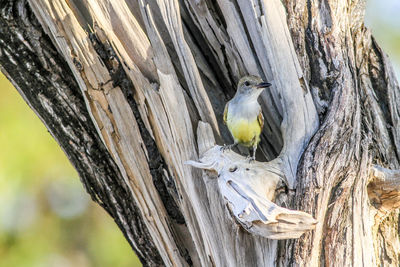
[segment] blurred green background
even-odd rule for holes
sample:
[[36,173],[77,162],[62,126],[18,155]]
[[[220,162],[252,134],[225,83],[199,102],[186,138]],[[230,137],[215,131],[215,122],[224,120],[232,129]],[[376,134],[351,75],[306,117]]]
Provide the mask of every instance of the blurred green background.
[[103,209],[92,202],[84,190],[75,171],[60,148],[47,131],[45,127],[23,100],[6,78],[2,75],[0,79],[0,218],[0,267],[39,266],[83,267],[88,266],[142,266],[138,260],[116,225]]
[[374,36],[379,44],[388,55],[399,78],[400,76],[400,10],[400,0],[366,0],[367,6],[365,20],[366,26],[371,29]]
[[[109,216],[98,206],[93,204],[83,189],[76,173],[59,147],[36,116],[23,101],[11,84],[1,74],[0,81],[0,246],[0,267],[51,266],[63,267],[108,266],[141,266],[122,234]],[[398,74],[400,69],[400,0],[368,0],[367,6],[366,24],[373,32],[379,43],[390,56]]]

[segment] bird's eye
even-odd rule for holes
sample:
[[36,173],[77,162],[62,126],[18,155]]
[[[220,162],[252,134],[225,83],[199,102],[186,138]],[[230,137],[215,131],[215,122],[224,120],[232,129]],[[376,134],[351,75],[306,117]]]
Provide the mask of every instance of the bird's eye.
[[247,81],[243,84],[246,86],[249,86],[250,85],[249,81]]

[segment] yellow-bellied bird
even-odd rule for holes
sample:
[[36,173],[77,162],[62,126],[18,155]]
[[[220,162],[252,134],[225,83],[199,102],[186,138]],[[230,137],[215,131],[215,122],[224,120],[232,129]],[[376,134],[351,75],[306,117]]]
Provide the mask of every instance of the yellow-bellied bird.
[[257,101],[259,96],[265,88],[271,86],[271,84],[263,81],[260,77],[254,76],[244,76],[239,81],[236,94],[225,106],[223,118],[224,122],[227,126],[234,140],[233,144],[224,146],[221,150],[230,149],[239,144],[253,149],[253,153],[250,160],[255,160],[255,155],[258,144],[260,140],[260,135],[263,128],[264,120],[261,107]]

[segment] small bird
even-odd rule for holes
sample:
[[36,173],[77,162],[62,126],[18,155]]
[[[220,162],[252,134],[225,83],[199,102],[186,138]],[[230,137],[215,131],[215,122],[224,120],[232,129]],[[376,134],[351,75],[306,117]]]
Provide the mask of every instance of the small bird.
[[239,144],[253,149],[250,161],[255,160],[256,149],[260,140],[260,135],[263,128],[264,120],[261,107],[257,100],[259,96],[263,91],[266,88],[271,86],[271,84],[263,81],[260,77],[249,75],[241,78],[238,84],[236,94],[225,106],[223,117],[224,122],[227,126],[234,140],[234,144],[222,146],[222,150],[231,149]]

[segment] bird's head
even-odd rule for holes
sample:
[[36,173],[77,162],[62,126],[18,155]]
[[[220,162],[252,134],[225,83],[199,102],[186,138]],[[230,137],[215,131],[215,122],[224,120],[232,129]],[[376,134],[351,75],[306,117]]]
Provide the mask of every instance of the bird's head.
[[271,86],[271,84],[267,82],[264,82],[261,78],[257,76],[249,75],[250,76],[245,76],[240,79],[238,85],[236,94],[239,96],[253,99],[257,99],[263,90],[264,89]]

